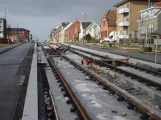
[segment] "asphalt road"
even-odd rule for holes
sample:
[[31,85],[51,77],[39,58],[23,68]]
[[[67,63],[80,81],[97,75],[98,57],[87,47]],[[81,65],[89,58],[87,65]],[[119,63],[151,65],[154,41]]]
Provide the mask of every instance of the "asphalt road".
[[18,72],[21,66],[23,61],[32,45],[31,43],[27,43],[19,46],[4,53],[0,55],[0,119],[5,120],[13,120],[17,104],[17,103],[19,99],[21,88],[23,83],[25,79],[25,75],[22,75],[18,74]]
[[[100,47],[85,45],[75,44],[73,45],[77,45],[83,47],[92,49],[101,51],[106,52],[107,52],[119,55],[132,57],[133,58],[142,60],[150,62],[153,62],[154,64],[155,60],[155,55],[153,54],[142,53],[130,51],[125,50],[115,49],[112,48],[112,49]],[[160,53],[157,57],[157,63],[161,64],[161,55]]]
[[18,43],[16,44],[11,44],[6,46],[0,47],[0,54],[1,54],[13,48],[14,47],[18,46],[19,45],[23,43]]

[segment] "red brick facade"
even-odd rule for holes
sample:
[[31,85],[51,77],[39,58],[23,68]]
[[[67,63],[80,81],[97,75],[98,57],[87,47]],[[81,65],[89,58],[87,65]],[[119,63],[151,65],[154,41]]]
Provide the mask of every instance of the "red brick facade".
[[8,28],[7,33],[8,38],[10,39],[14,39],[15,40],[17,38],[19,38],[20,41],[27,40],[29,40],[29,35],[30,31],[22,28]]
[[65,42],[75,41],[75,40],[79,39],[78,36],[79,38],[80,28],[80,23],[77,19],[66,31],[65,29]]
[[109,36],[109,34],[113,31],[115,31],[116,25],[116,10],[110,10],[102,17],[100,27],[100,36],[101,40],[102,40]]

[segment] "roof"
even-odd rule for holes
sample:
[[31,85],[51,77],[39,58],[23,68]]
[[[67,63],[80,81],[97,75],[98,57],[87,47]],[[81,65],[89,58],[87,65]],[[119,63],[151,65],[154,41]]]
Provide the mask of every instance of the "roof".
[[157,2],[153,4],[155,5],[153,6],[157,6],[160,7],[161,6],[161,2]]
[[[148,0],[123,0],[114,5],[114,7],[117,7],[126,3],[129,1],[137,1],[148,2]],[[151,2],[159,2],[161,0],[151,0]]]
[[22,28],[7,28],[7,31],[26,31],[31,32],[29,30]]
[[82,22],[82,26],[84,30],[85,29],[93,22]]
[[65,30],[67,30],[73,23],[74,22],[70,22],[64,29]]
[[62,27],[64,28],[71,22],[62,22]]
[[4,18],[0,18],[0,20],[6,20]]
[[116,10],[108,10],[108,12],[101,18],[106,18],[108,23],[108,26],[116,26],[117,12]]

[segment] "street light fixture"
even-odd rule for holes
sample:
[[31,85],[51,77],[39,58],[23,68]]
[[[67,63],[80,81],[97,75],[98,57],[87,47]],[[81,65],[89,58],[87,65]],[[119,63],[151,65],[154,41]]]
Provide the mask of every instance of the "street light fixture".
[[[85,30],[86,28],[86,12],[81,13],[85,16]],[[86,30],[85,32],[85,41],[86,39]]]
[[7,12],[9,12],[9,10],[5,10],[5,21],[7,17]]

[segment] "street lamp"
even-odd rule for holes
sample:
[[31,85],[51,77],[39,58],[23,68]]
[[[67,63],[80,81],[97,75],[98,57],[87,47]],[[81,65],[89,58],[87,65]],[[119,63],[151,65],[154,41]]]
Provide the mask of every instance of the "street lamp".
[[9,10],[5,10],[5,19],[5,21],[7,17],[6,16],[7,16],[7,12],[9,12]]
[[150,32],[148,32],[149,28],[149,9],[151,5],[151,0],[148,0],[148,8],[146,10],[147,15],[145,16],[147,16],[146,27],[146,42],[145,40],[146,44],[145,42],[147,48],[148,47],[149,47],[148,33]]
[[[9,12],[9,10],[5,10],[5,16],[6,24],[6,28],[7,28],[8,28],[7,25],[7,12]],[[8,38],[8,36],[7,29],[6,29],[7,38]],[[8,40],[8,45],[9,43],[9,38]]]
[[[86,28],[86,12],[81,13],[85,16],[85,30]],[[86,30],[85,32],[85,41],[86,39]]]

